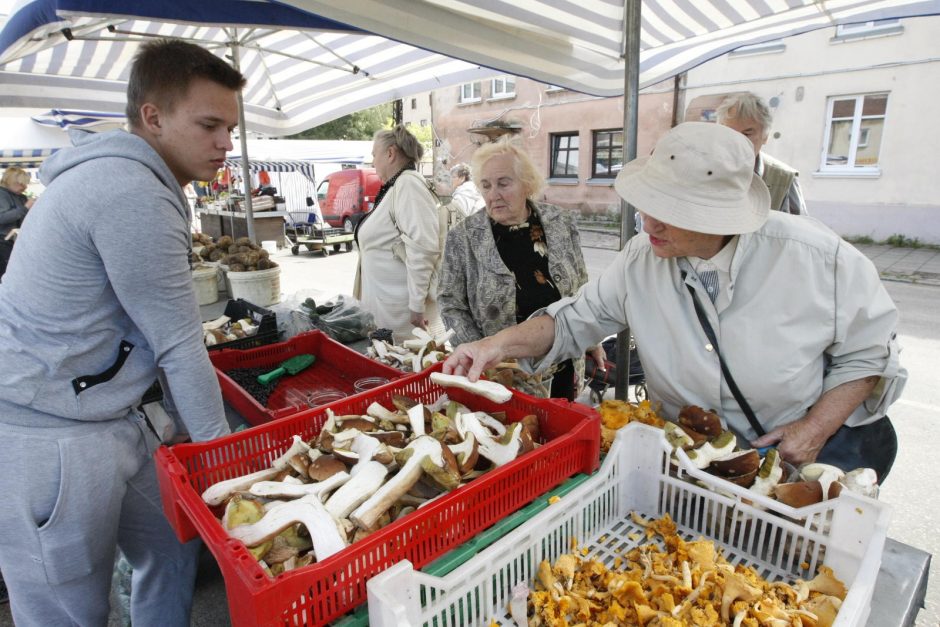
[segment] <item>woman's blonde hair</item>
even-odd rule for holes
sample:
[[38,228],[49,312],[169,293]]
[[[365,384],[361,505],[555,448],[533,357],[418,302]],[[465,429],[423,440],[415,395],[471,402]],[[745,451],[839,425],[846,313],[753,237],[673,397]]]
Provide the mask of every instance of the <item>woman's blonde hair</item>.
[[31,180],[31,175],[23,169],[15,166],[6,169],[0,179],[0,186],[9,189],[15,184],[27,185],[28,186]]
[[540,192],[544,186],[544,178],[538,171],[528,154],[515,142],[509,136],[505,136],[496,141],[487,143],[478,148],[471,159],[472,180],[479,186],[483,166],[494,157],[506,154],[512,158],[514,173],[526,192],[526,197],[534,200]]
[[385,129],[377,131],[374,135],[373,140],[378,143],[381,148],[385,149],[391,146],[395,146],[401,154],[413,164],[417,164],[420,160],[424,153],[424,148],[415,136],[402,124],[398,124],[392,129]]

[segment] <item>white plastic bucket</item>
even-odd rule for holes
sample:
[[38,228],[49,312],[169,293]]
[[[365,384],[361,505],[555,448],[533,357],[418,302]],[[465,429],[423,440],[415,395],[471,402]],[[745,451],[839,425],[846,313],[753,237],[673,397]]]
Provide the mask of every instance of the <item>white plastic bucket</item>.
[[206,305],[214,303],[218,301],[218,268],[214,267],[208,267],[194,269],[192,273],[194,288],[197,299],[198,305]]
[[266,240],[262,242],[262,248],[272,255],[276,254],[278,249],[277,248],[277,242],[273,240]]
[[230,294],[232,299],[242,298],[253,304],[264,307],[280,302],[280,267],[256,271],[234,272],[226,272],[226,278],[231,288]]

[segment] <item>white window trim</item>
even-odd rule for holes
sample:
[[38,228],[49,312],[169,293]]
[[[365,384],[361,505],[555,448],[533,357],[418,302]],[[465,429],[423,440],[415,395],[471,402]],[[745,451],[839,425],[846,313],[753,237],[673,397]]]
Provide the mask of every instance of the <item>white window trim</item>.
[[[856,166],[847,164],[854,164],[856,159],[862,119],[882,118],[886,124],[887,116],[887,111],[882,116],[862,116],[862,109],[865,96],[888,95],[887,91],[869,93],[834,96],[829,96],[827,104],[826,123],[819,169],[814,174],[818,176],[834,175],[839,176],[879,176],[881,172],[880,164],[872,166]],[[834,103],[838,100],[846,100],[851,98],[856,98],[856,105],[852,120],[851,139],[846,165],[831,165],[826,163],[832,131]],[[879,147],[879,159],[880,157],[881,147]]]
[[838,43],[873,37],[880,37],[900,34],[904,32],[904,27],[898,18],[891,20],[878,20],[878,25],[875,21],[871,21],[849,24],[841,24],[836,26],[835,36],[830,39],[831,43]]
[[[459,104],[465,104],[478,103],[482,101],[482,84],[480,87],[479,91],[481,95],[476,97],[464,98],[464,87],[468,85],[480,84],[480,81],[470,81],[459,85]],[[471,93],[474,91],[471,87]]]
[[[509,76],[504,75],[491,79],[491,95],[490,100],[497,100],[501,99],[512,98],[516,96],[515,87],[515,79]],[[496,88],[498,80],[503,83],[504,90],[498,92]],[[505,91],[506,86],[511,79],[512,81],[512,91]]]

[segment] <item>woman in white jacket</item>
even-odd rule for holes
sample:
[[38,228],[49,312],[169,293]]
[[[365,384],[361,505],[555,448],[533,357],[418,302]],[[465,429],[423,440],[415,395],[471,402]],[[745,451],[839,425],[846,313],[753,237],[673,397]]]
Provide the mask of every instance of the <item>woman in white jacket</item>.
[[413,327],[429,328],[432,332],[443,330],[436,301],[436,284],[443,244],[442,229],[436,200],[422,176],[415,169],[424,149],[416,138],[401,124],[392,129],[377,132],[374,137],[373,164],[383,184],[377,196],[373,210],[366,214],[357,226],[355,235],[360,254],[354,295],[361,301],[363,308],[373,314],[377,326],[392,330],[398,340],[409,336]]

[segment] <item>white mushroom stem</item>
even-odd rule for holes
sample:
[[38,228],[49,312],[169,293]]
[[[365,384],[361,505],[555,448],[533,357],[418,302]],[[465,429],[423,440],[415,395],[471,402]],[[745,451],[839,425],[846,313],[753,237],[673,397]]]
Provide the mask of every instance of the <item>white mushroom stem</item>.
[[441,350],[448,341],[453,338],[456,333],[455,329],[448,329],[442,334],[434,337],[433,340],[437,346],[438,350]]
[[488,414],[482,412],[478,412],[477,417],[481,424],[493,431],[497,437],[502,437],[506,432],[506,426]]
[[475,382],[471,382],[466,377],[458,375],[450,375],[438,372],[430,374],[430,378],[432,382],[443,387],[455,387],[483,397],[496,403],[504,403],[509,401],[512,397],[512,392],[504,386],[496,382],[484,380],[479,380]]
[[508,463],[514,460],[519,454],[521,447],[521,432],[524,427],[518,422],[513,425],[511,430],[508,435],[508,441],[501,443],[491,438],[481,439],[479,443],[478,452],[492,462],[496,466],[500,466]]
[[412,328],[412,335],[416,338],[424,342],[425,344],[433,339],[431,335],[425,330],[419,327]]
[[387,357],[389,353],[388,349],[386,345],[383,341],[376,340],[372,340],[372,346],[375,351],[376,355],[383,359]]
[[408,409],[407,413],[412,431],[415,436],[421,436],[426,434],[425,427],[424,412],[424,408],[423,404],[419,403]]
[[373,402],[366,410],[367,415],[380,420],[386,420],[392,423],[408,425],[410,421],[407,415],[402,415],[396,412],[392,412],[377,402]]
[[330,514],[339,519],[345,518],[377,491],[381,487],[388,472],[384,465],[375,461],[368,461],[363,464],[357,464],[357,470],[352,479],[335,492],[326,502],[325,507]]
[[373,529],[381,516],[385,512],[418,481],[422,474],[422,462],[427,458],[440,467],[444,466],[442,446],[440,442],[428,436],[419,436],[407,446],[405,450],[412,449],[411,454],[397,474],[374,493],[354,511],[348,517],[361,529],[369,530]]
[[245,543],[249,547],[257,546],[273,538],[292,525],[300,523],[305,526],[311,538],[317,559],[321,561],[345,548],[346,542],[340,533],[336,523],[316,496],[307,496],[270,510],[261,520],[255,523],[237,527],[229,531],[230,536]]
[[417,352],[427,345],[427,341],[419,339],[410,339],[402,341],[402,345],[403,347],[413,352]]
[[318,496],[322,501],[332,491],[346,483],[350,478],[350,474],[346,472],[339,472],[320,482],[305,484],[298,484],[270,481],[260,481],[252,485],[249,491],[256,496],[268,498],[285,498],[292,499],[312,495]]
[[270,479],[280,473],[281,469],[271,468],[270,468],[213,484],[203,492],[202,497],[205,503],[210,506],[217,506],[222,504],[235,493],[247,490],[256,482]]
[[280,456],[272,462],[271,467],[280,470],[286,469],[290,464],[291,459],[298,454],[308,455],[310,448],[298,435],[294,435],[292,445]]
[[428,405],[428,408],[432,413],[437,412],[444,412],[450,400],[445,392],[439,396],[434,402]]

